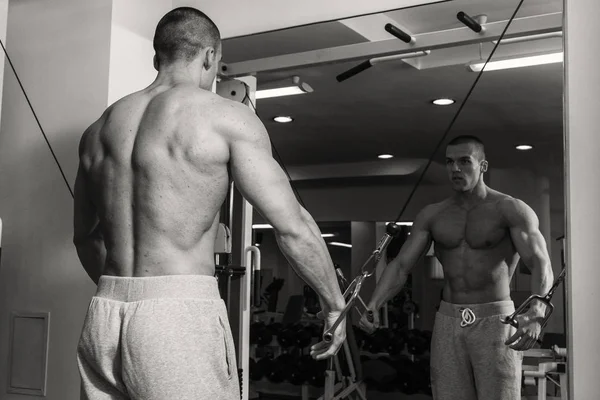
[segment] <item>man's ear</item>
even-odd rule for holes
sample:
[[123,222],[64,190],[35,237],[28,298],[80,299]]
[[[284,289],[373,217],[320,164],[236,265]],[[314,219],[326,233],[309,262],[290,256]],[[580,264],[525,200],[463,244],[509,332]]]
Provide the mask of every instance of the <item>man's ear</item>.
[[485,160],[483,162],[482,160],[481,167],[481,172],[483,173],[487,172],[488,168],[488,162],[489,161]]
[[153,58],[153,64],[156,71],[159,71],[159,64],[158,59],[156,53]]
[[217,54],[216,50],[212,47],[207,47],[204,51],[204,61],[203,65],[206,70],[211,70],[217,61]]

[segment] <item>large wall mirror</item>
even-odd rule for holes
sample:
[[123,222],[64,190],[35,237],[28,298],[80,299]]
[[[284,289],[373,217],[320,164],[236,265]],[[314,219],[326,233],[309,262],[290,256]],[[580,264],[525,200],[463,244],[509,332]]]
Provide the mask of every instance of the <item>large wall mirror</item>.
[[[258,87],[251,104],[270,133],[276,159],[284,166],[302,203],[317,221],[333,261],[348,281],[354,279],[386,230],[385,223],[397,221],[408,239],[417,216],[425,207],[452,197],[461,183],[452,181],[452,167],[448,167],[446,149],[450,140],[461,135],[474,135],[484,143],[487,168],[482,176],[487,187],[522,201],[535,213],[535,223],[543,237],[555,279],[561,272],[564,234],[563,73],[562,0],[528,1],[456,0],[225,40],[222,53],[230,77],[254,75]],[[301,372],[309,336],[321,334],[309,326],[317,324],[318,299],[295,274],[279,250],[272,229],[257,212],[253,217],[253,240],[262,254],[262,303],[254,309],[251,372],[251,398],[317,398],[323,394],[324,378],[314,371],[324,371],[325,366],[310,366]],[[405,286],[382,310],[382,335],[368,335],[358,327],[359,311],[352,311],[353,334],[350,360],[340,355],[341,373],[359,377],[366,387],[368,398],[431,398],[428,346],[447,280],[434,245],[418,259]],[[558,287],[552,299],[554,310],[535,349],[566,348],[566,323],[563,285]],[[470,221],[469,224],[493,224],[496,232],[457,233],[469,248],[477,238],[484,240],[472,251],[497,257],[496,244],[513,241],[506,221]],[[537,275],[522,259],[513,263],[507,257],[510,297],[517,307],[531,295]],[[382,273],[381,265],[364,284],[360,297],[368,302]],[[526,380],[521,389],[524,396],[538,393],[537,383]],[[560,397],[560,378],[546,386],[547,395]],[[523,363],[537,369],[538,360],[525,355]],[[456,16],[463,11],[466,23]],[[474,275],[486,273],[473,268]]]

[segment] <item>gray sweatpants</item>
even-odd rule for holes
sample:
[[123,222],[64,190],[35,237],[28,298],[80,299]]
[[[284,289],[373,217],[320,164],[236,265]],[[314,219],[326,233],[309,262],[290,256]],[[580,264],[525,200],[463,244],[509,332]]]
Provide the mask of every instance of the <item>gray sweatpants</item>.
[[516,332],[515,328],[500,321],[500,317],[512,314],[515,310],[513,301],[504,301],[481,304],[452,304],[442,301],[436,316],[431,345],[431,377],[434,400],[521,400],[521,385],[523,353],[511,349],[503,343]]
[[81,396],[82,400],[123,400],[127,399],[146,400],[239,400],[240,393],[234,346],[225,305],[220,296],[216,279],[209,276],[180,276],[133,278],[105,276],[100,277],[96,295],[91,300],[77,350],[77,360],[82,381]]

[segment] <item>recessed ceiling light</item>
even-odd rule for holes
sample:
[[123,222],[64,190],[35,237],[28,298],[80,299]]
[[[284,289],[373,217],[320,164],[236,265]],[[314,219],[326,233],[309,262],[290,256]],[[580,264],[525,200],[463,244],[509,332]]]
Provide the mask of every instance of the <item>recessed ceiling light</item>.
[[393,155],[387,154],[382,154],[377,156],[379,157],[377,158],[384,159],[389,159],[394,157]]
[[523,150],[521,151],[530,150],[534,147],[530,145],[517,145],[516,148],[518,150]]
[[274,117],[273,120],[280,123],[288,123],[293,121],[293,118],[289,116],[276,116],[278,117]]
[[439,106],[446,106],[454,104],[455,102],[454,100],[446,98],[443,98],[434,100],[433,101],[432,103]]

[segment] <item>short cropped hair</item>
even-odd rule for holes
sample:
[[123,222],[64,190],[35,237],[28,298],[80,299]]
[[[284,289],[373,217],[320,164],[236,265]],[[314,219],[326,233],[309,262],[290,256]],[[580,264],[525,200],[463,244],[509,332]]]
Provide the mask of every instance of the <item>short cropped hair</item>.
[[198,55],[201,50],[208,47],[219,48],[221,41],[219,30],[213,21],[205,14],[195,8],[187,7],[181,7],[172,10],[162,17],[157,26],[154,37],[153,46],[158,58],[159,63],[169,64],[178,61],[190,62]]
[[479,154],[479,160],[486,160],[485,152],[485,148],[484,144],[482,140],[475,136],[469,135],[461,135],[456,137],[449,142],[447,146],[457,145],[464,144],[473,144],[477,150]]

